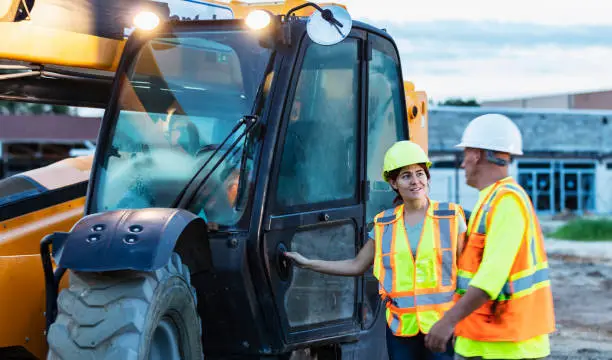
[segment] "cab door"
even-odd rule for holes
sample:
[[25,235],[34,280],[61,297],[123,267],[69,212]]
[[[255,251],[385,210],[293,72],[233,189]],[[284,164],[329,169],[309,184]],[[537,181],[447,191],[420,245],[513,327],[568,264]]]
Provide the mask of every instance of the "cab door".
[[278,255],[285,249],[299,252],[305,256],[314,259],[336,260],[351,259],[357,254],[365,232],[365,202],[362,194],[365,181],[365,157],[363,156],[365,117],[362,109],[365,92],[362,85],[365,72],[363,41],[358,30],[354,29],[349,37],[337,44],[329,46],[318,45],[305,37],[288,97],[274,158],[274,168],[266,208],[263,245],[268,255],[269,273],[275,305],[280,316],[281,326],[286,342],[293,343],[344,335],[356,334],[360,328],[362,278],[326,275],[294,266]]
[[[383,163],[385,153],[396,141],[408,139],[408,123],[400,60],[396,46],[390,39],[377,34],[368,33],[367,40],[367,96],[367,146],[366,173],[367,189],[365,218],[367,233],[373,229],[373,220],[376,214],[392,207],[396,194],[382,176]],[[373,275],[373,269],[369,268],[364,277],[363,322],[364,329],[370,329],[377,321],[384,321],[384,308],[381,303],[378,288],[378,281]],[[366,236],[363,241],[368,241]]]

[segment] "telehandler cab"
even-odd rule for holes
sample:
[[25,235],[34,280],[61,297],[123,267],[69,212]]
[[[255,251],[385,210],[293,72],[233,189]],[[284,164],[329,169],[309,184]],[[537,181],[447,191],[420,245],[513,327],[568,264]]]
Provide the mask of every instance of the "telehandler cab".
[[[242,19],[159,21],[154,11],[140,18],[148,29],[131,33],[120,54],[99,135],[87,191],[85,214],[69,231],[51,233],[41,241],[41,258],[45,276],[48,359],[181,359],[286,358],[300,354],[319,359],[380,359],[385,357],[385,323],[376,280],[370,274],[359,278],[328,276],[293,267],[282,254],[290,248],[312,257],[343,259],[353,257],[364,243],[375,214],[391,205],[394,195],[381,176],[384,151],[396,140],[413,138],[426,149],[426,99],[409,83],[403,83],[399,55],[393,39],[384,31],[352,19],[344,7],[302,3],[277,16],[263,7]],[[93,105],[102,103],[104,91],[89,95]],[[40,101],[50,102],[54,94],[38,92]],[[70,285],[60,291],[59,281],[68,276]]]

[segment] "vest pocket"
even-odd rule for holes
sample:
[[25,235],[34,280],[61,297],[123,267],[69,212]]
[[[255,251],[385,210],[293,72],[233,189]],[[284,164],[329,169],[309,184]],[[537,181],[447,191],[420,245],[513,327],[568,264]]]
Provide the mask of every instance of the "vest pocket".
[[435,259],[432,255],[431,257],[422,258],[418,258],[415,262],[416,282],[420,288],[429,288],[431,289],[436,288],[437,282],[436,270],[437,266]]
[[506,317],[510,315],[509,310],[510,312],[508,301],[492,301],[490,300],[482,306],[473,312],[480,317],[482,322],[487,323],[491,323],[496,324],[501,322],[502,315]]
[[459,268],[474,273],[477,271],[482,260],[484,250],[485,242],[485,235],[474,233],[469,236],[467,243],[459,261]]

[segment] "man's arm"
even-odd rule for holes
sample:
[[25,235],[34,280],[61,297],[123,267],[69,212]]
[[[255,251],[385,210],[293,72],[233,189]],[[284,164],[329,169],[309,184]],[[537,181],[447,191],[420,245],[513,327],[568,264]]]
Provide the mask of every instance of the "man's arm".
[[468,289],[464,295],[444,316],[439,322],[434,325],[426,338],[426,346],[435,351],[443,351],[454,330],[454,326],[489,300],[497,298],[503,287],[508,277],[519,249],[521,245],[524,233],[528,224],[523,215],[521,202],[516,195],[510,193],[503,196],[496,206],[491,221],[490,225],[487,229],[486,241],[482,261],[476,274],[470,282]]
[[481,289],[473,286],[469,286],[467,291],[455,305],[445,313],[444,318],[453,328],[460,321],[490,300],[489,294]]
[[480,289],[488,294],[490,299],[496,299],[501,291],[507,280],[519,249],[522,243],[523,237],[528,225],[527,221],[524,217],[523,212],[523,208],[517,194],[512,193],[506,193],[495,207],[490,225],[487,229],[486,241],[482,261],[477,272],[474,276],[469,285]]

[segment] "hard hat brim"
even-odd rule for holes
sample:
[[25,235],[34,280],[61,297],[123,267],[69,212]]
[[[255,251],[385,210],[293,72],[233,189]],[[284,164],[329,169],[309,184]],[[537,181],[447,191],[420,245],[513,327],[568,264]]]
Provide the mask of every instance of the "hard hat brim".
[[495,151],[499,152],[506,153],[513,155],[517,155],[518,156],[523,155],[523,151],[508,151],[505,149],[498,148],[492,147],[488,147],[486,148],[475,145],[473,145],[462,143],[458,143],[460,144],[455,145],[455,148],[462,148],[460,149],[471,148],[478,149]]
[[389,173],[396,170],[401,169],[407,166],[415,165],[424,164],[428,171],[430,169],[433,164],[431,161],[425,161],[427,162],[423,162],[413,163],[407,164],[396,168],[385,171],[384,170],[382,176],[384,180],[388,182],[388,173]]

